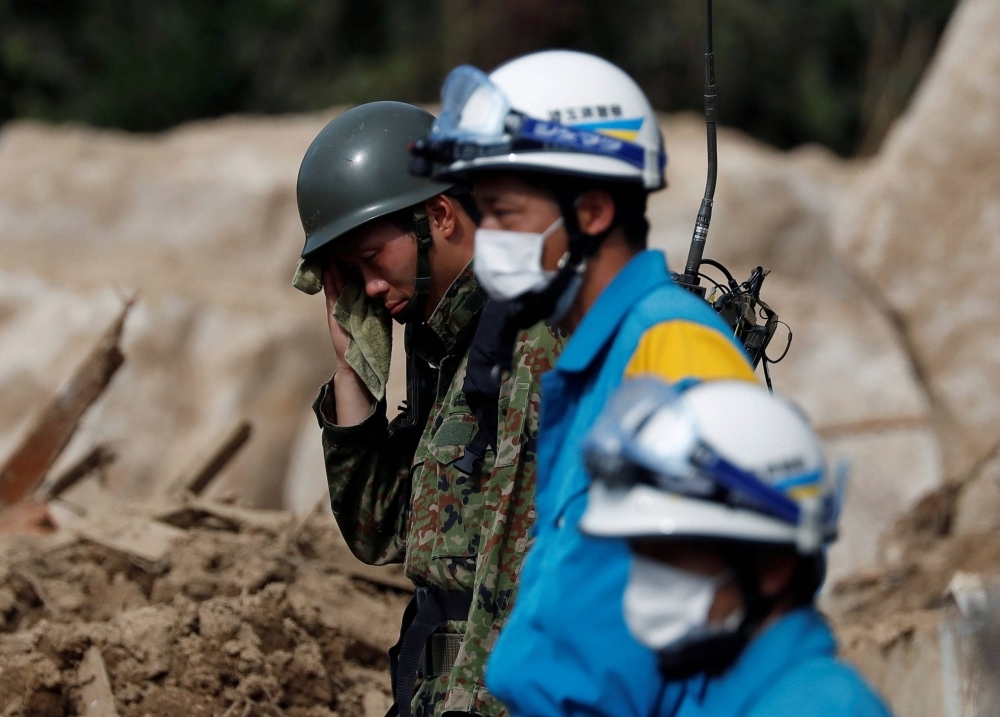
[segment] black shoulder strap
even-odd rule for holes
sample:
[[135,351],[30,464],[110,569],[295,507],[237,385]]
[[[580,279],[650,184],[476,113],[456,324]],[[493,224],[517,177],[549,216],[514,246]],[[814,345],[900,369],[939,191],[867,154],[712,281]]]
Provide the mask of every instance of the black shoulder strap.
[[412,455],[416,450],[435,399],[437,379],[437,372],[418,356],[413,348],[415,332],[424,328],[411,323],[406,325],[404,340],[407,361],[406,368],[407,389],[405,402],[400,408],[401,414],[389,425],[389,437],[399,445],[403,451]]
[[476,414],[479,428],[466,450],[464,456],[455,465],[457,469],[469,475],[473,472],[475,463],[482,457],[488,447],[497,450],[498,406],[503,370],[510,366],[513,353],[516,334],[512,337],[503,329],[509,307],[506,302],[488,300],[484,306],[471,344],[467,371],[463,387],[463,391],[470,406]]

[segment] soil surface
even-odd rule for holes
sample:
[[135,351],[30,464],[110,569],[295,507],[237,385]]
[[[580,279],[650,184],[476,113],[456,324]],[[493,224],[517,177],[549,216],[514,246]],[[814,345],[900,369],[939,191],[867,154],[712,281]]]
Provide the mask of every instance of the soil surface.
[[[974,574],[988,581],[996,581],[1000,576],[1000,528],[974,532],[958,532],[954,530],[961,495],[969,486],[955,483],[947,485],[928,494],[893,526],[881,541],[882,565],[875,569],[856,573],[835,583],[821,602],[837,632],[842,652],[850,660],[875,643],[884,652],[897,642],[909,640],[920,631],[935,633],[947,613],[949,586],[959,573]],[[859,666],[866,661],[859,657]]]
[[63,531],[51,536],[0,536],[0,716],[47,717],[97,714],[81,703],[81,689],[87,688],[79,666],[91,646],[98,648],[107,671],[117,713],[123,717],[155,715],[248,717],[252,715],[306,717],[383,715],[390,703],[385,649],[393,643],[408,593],[344,573],[344,546],[333,520],[317,515],[301,521],[272,522],[271,528],[189,511],[172,519],[185,532],[172,545],[165,559],[153,564]]
[[869,626],[905,613],[939,609],[945,605],[947,588],[957,571],[992,576],[1000,575],[1000,531],[956,535],[952,533],[956,500],[961,490],[961,486],[946,486],[926,495],[911,511],[898,521],[883,539],[883,565],[875,569],[857,573],[837,582],[831,589],[826,601],[826,608],[837,620],[860,626]]

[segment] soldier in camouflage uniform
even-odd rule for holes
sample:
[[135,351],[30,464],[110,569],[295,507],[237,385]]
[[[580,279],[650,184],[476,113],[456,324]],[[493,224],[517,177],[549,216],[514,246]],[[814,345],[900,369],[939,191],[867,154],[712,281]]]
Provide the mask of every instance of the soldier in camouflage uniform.
[[[314,406],[321,428],[332,507],[349,547],[360,560],[373,565],[402,562],[422,601],[444,607],[429,636],[404,626],[393,684],[399,714],[428,717],[450,711],[502,716],[506,709],[484,689],[485,661],[512,607],[533,521],[540,376],[554,365],[561,341],[542,323],[517,334],[510,369],[492,376],[498,391],[491,402],[470,391],[470,360],[482,365],[483,348],[502,321],[481,316],[492,311],[471,267],[475,206],[451,185],[409,176],[407,145],[428,132],[434,117],[408,104],[381,102],[355,108],[332,121],[314,141],[300,168],[298,188],[299,209],[307,236],[303,258],[320,259],[338,365],[334,379],[322,387]],[[352,268],[359,274],[368,297],[407,324],[408,410],[404,416],[388,421],[385,402],[365,391],[345,360],[345,346],[352,338],[332,316],[344,282],[344,271]],[[420,674],[408,704],[406,698],[415,675],[407,675],[407,639],[419,642]],[[379,257],[380,236],[408,234],[408,252],[385,249]],[[426,622],[426,605],[413,601],[406,618]]]

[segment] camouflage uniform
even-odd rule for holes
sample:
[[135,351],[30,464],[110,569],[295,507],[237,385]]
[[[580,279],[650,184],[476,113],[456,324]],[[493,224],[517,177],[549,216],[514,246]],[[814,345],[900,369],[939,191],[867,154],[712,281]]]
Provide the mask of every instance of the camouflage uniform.
[[496,457],[489,448],[470,477],[454,467],[478,429],[477,418],[462,392],[471,341],[486,297],[469,267],[456,279],[428,321],[407,349],[438,370],[435,400],[415,454],[402,455],[387,449],[387,421],[383,402],[358,426],[336,427],[332,385],[324,385],[314,406],[321,425],[332,507],[348,545],[360,560],[372,564],[403,562],[407,576],[416,584],[451,591],[472,591],[473,599],[468,621],[449,621],[446,632],[463,635],[456,663],[449,674],[419,682],[412,705],[414,717],[428,717],[448,711],[473,712],[484,715],[504,715],[506,708],[487,692],[483,679],[486,659],[510,611],[535,515],[534,501],[539,403],[539,377],[554,366],[562,341],[542,323],[520,333],[510,374],[506,376],[500,391]]

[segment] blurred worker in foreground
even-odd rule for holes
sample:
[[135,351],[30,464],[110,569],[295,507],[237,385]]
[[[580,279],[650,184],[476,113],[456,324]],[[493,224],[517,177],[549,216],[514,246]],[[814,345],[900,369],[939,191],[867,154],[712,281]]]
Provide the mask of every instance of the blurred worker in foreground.
[[586,506],[589,481],[582,459],[581,443],[609,396],[626,376],[653,374],[669,382],[716,378],[755,380],[744,351],[708,304],[672,282],[663,252],[646,250],[648,226],[645,216],[647,195],[664,187],[665,153],[656,117],[642,91],[623,71],[599,57],[570,51],[547,51],[515,59],[487,75],[467,65],[454,70],[443,85],[441,115],[425,140],[414,145],[414,171],[469,181],[483,218],[476,236],[475,272],[490,295],[513,302],[509,325],[526,326],[545,318],[572,335],[554,370],[543,378],[543,412],[540,426],[536,539],[525,565],[517,604],[487,665],[487,685],[517,715],[615,714],[648,717],[658,698],[656,654],[630,636],[620,612],[630,558],[626,541],[599,541],[581,534],[577,524]]
[[[500,715],[505,709],[482,688],[486,656],[510,610],[532,522],[540,374],[553,366],[560,340],[542,323],[519,333],[515,346],[505,345],[504,363],[514,362],[510,373],[496,374],[499,305],[489,301],[471,271],[476,208],[467,191],[409,174],[408,143],[427,134],[434,117],[419,108],[395,102],[378,102],[351,109],[326,125],[307,151],[298,176],[297,200],[307,239],[296,283],[304,289],[325,291],[329,328],[338,363],[332,381],[323,387],[314,406],[321,428],[332,507],[347,543],[358,558],[370,564],[401,562],[418,589],[405,615],[401,641],[390,654],[396,705],[400,715],[438,716],[442,711]],[[403,415],[387,421],[385,394],[391,344],[391,317],[406,325],[407,403]]]
[[834,636],[813,603],[825,574],[824,548],[835,536],[840,494],[829,479],[820,442],[799,410],[758,385],[728,381],[701,383],[680,392],[652,379],[643,379],[623,384],[595,425],[585,449],[585,460],[594,480],[580,528],[590,536],[629,540],[634,556],[623,603],[618,605],[633,636],[659,655],[662,700],[650,714],[666,717],[887,717],[888,711],[855,671],[837,660]]

